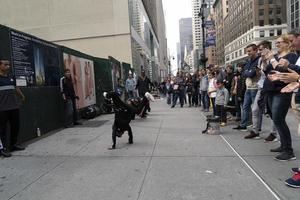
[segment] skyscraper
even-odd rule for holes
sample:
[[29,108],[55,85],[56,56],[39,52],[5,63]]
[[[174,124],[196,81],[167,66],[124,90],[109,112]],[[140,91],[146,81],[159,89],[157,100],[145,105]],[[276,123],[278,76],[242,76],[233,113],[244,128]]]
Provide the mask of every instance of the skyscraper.
[[202,20],[200,16],[199,15],[201,9],[202,3],[203,2],[206,4],[204,12],[204,16],[207,17],[210,9],[213,5],[214,0],[192,0],[192,9],[193,37],[194,57],[194,62],[198,67],[199,63],[198,61],[200,58],[200,56],[203,52],[202,24]]
[[213,6],[215,14],[216,32],[216,53],[215,51],[216,57],[216,62],[218,65],[222,65],[225,64],[225,48],[224,21],[227,16],[228,12],[228,0],[216,0]]
[[[193,49],[193,44],[192,25],[192,18],[184,18],[179,20],[180,41],[180,51],[181,55],[180,57],[181,63],[181,67],[185,66],[184,65],[185,56],[189,55]],[[186,49],[186,54],[188,55],[185,55],[185,47]]]

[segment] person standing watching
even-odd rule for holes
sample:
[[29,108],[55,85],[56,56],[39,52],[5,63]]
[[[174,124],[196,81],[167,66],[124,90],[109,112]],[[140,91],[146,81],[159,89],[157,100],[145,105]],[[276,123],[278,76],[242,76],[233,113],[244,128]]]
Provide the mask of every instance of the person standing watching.
[[252,105],[254,101],[258,90],[257,83],[259,80],[260,76],[258,76],[257,72],[257,68],[259,59],[258,50],[257,46],[255,44],[251,44],[246,47],[246,51],[248,55],[249,59],[246,64],[242,73],[242,76],[246,78],[246,92],[245,92],[243,105],[242,118],[241,124],[236,127],[232,128],[234,129],[242,131],[247,131],[247,125],[250,119],[249,117],[251,110],[251,105]]
[[132,77],[132,73],[131,75],[130,73],[126,81],[125,88],[128,95],[128,97],[129,99],[134,98],[134,91],[136,86],[136,82],[135,81]]
[[82,124],[77,121],[78,119],[77,115],[76,98],[78,101],[79,97],[77,96],[76,96],[71,75],[71,71],[68,69],[66,69],[64,75],[60,80],[60,86],[62,97],[65,103],[65,125],[66,129],[69,125],[68,118],[68,113],[73,113],[73,125],[80,125]]
[[150,87],[152,84],[150,80],[146,75],[144,69],[141,73],[141,75],[138,79],[136,86],[137,91],[138,89],[139,97],[143,98],[146,92],[150,92]]
[[[288,84],[278,78],[277,74],[279,74],[282,72],[289,72],[288,68],[291,69],[290,65],[295,65],[297,61],[298,57],[295,53],[291,52],[290,46],[290,42],[288,36],[282,35],[276,40],[276,44],[278,47],[278,54],[274,55],[272,51],[265,49],[263,50],[262,55],[266,58],[266,62],[269,63],[266,68],[265,73],[268,78],[264,83],[268,86],[264,88],[268,91],[267,104],[270,111],[270,115],[278,131],[280,138],[281,145],[277,148],[271,150],[271,152],[276,152],[281,154],[275,157],[276,160],[283,161],[295,160],[296,158],[293,151],[291,134],[288,125],[286,121],[286,117],[291,103],[292,96],[292,92],[282,93],[281,94],[281,90]],[[286,61],[290,64],[285,65]]]
[[[21,91],[16,85],[15,79],[9,75],[10,69],[10,62],[6,59],[0,57],[0,135],[3,145],[0,146],[0,156],[9,157],[11,156],[10,151],[20,151],[26,149],[22,145],[18,144],[18,137],[20,124],[19,113],[20,102],[18,96],[20,97],[22,101],[25,101],[25,97]],[[6,129],[8,122],[10,125],[10,137],[8,142],[7,138],[8,135]]]

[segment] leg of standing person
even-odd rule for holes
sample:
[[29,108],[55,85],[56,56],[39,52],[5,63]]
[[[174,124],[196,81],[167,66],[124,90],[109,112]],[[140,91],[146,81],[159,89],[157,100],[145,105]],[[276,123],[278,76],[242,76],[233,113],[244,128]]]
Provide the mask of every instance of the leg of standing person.
[[212,105],[213,109],[213,115],[216,116],[216,111],[215,98],[211,98]]
[[173,93],[173,99],[172,97],[173,103],[172,108],[175,107],[178,99],[178,95],[179,96],[178,92],[174,92],[176,93]]
[[188,94],[188,97],[189,107],[191,107],[192,101],[192,94]]
[[210,104],[209,97],[207,92],[206,90],[204,94],[205,96],[206,110],[207,111],[209,111]]
[[221,117],[221,124],[224,125],[225,125],[225,124],[227,121],[227,115],[224,105],[220,105],[220,111],[221,115],[220,113]]
[[252,93],[253,95],[252,91],[247,89],[245,93],[243,105],[243,111],[241,123],[239,126],[234,128],[235,129],[243,131],[247,131],[247,127],[246,127],[249,120],[249,115],[252,102]]
[[184,98],[186,101],[186,97],[185,90],[180,90],[179,93],[180,106],[183,107],[184,103]]
[[236,121],[240,120],[241,118],[241,108],[239,98],[238,99],[237,95],[235,95],[235,100],[236,114]]
[[19,147],[18,143],[18,139],[20,123],[19,109],[14,109],[16,110],[11,110],[10,121],[10,129],[11,133],[10,138],[10,144],[9,144],[11,149],[14,150],[24,150],[23,147],[21,149],[17,148]]
[[197,93],[196,97],[197,107],[199,105],[201,108],[201,90],[200,92],[198,88],[198,91],[196,88]]
[[265,142],[274,142],[278,141],[277,136],[277,129],[272,119],[270,117],[270,128],[271,126],[270,134],[265,138]]
[[275,159],[280,160],[294,160],[295,158],[293,151],[292,144],[291,136],[289,128],[286,122],[286,116],[288,112],[291,100],[291,98],[292,94],[286,93],[287,94],[283,94],[279,93],[281,94],[274,94],[269,96],[271,97],[268,97],[268,103],[271,109],[271,113],[273,121],[277,129],[280,136],[281,145],[280,149],[282,153],[275,157]]
[[7,142],[7,133],[6,133],[8,121],[9,119],[9,111],[0,111],[0,137],[4,148],[7,149],[8,149],[9,146]]
[[78,125],[77,119],[78,120],[77,112],[76,99],[74,98],[71,99],[72,103],[73,115],[73,123],[74,125]]
[[255,98],[254,101],[252,109],[252,115],[253,127],[253,131],[258,134],[261,130],[262,126],[262,110],[259,108],[258,101],[261,97],[261,90],[258,90]]
[[7,145],[6,128],[8,120],[8,114],[6,112],[8,111],[0,111],[0,156],[6,157],[10,157],[11,155],[7,148],[6,147]]

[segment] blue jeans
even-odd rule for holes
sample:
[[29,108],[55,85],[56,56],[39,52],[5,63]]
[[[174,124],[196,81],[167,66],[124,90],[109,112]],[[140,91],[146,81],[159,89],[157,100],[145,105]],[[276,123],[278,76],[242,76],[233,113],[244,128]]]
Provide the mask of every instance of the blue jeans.
[[252,103],[253,104],[258,90],[256,89],[247,89],[245,93],[243,105],[243,107],[241,125],[239,126],[246,127],[249,120],[249,116],[251,108]]
[[203,109],[208,110],[209,108],[209,97],[207,91],[201,91],[201,97],[203,108]]
[[291,136],[289,128],[287,125],[286,120],[286,116],[288,112],[291,102],[292,94],[290,93],[270,93],[272,94],[268,94],[268,106],[271,112],[271,117],[277,129],[280,136],[281,146],[284,152],[291,153],[293,152],[292,145]]

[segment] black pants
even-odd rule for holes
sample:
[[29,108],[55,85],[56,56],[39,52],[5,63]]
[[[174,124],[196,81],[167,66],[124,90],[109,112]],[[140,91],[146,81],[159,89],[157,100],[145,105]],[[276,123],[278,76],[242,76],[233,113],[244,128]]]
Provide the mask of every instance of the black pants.
[[[8,149],[9,149],[14,145],[16,144],[18,140],[19,128],[20,124],[19,113],[19,109],[13,109],[15,110],[1,111],[0,112],[0,137],[4,147]],[[6,129],[8,122],[10,126],[10,138],[8,138],[8,134]]]
[[220,122],[224,122],[225,123],[227,122],[227,118],[226,111],[224,105],[216,105],[216,116],[219,116],[220,118]]
[[277,129],[280,136],[281,146],[283,150],[284,151],[288,153],[293,153],[292,142],[292,140],[289,128],[286,122],[286,117],[289,109],[292,96],[292,94],[290,93],[272,93],[268,95],[268,105],[271,112],[271,117]]
[[210,99],[213,109],[213,115],[216,116],[216,108],[215,101],[215,97],[211,98]]
[[69,117],[71,113],[72,115],[73,124],[77,122],[78,119],[77,114],[76,99],[74,98],[68,98],[66,102],[65,103],[65,125],[69,125],[70,122]]
[[116,138],[119,137],[120,137],[120,135],[118,136],[119,133],[117,132],[122,132],[121,135],[126,131],[128,132],[129,139],[129,143],[132,143],[133,141],[133,137],[132,130],[128,122],[128,124],[122,124],[115,122],[114,123],[112,127],[112,139],[113,145],[112,143],[112,148],[115,148],[116,146]]
[[[193,92],[192,101],[192,105],[198,106],[199,102],[199,93],[196,91],[199,89],[195,90],[194,94]],[[200,107],[201,105],[201,100],[200,102]]]
[[189,106],[191,106],[192,102],[192,93],[188,93],[188,98]]

